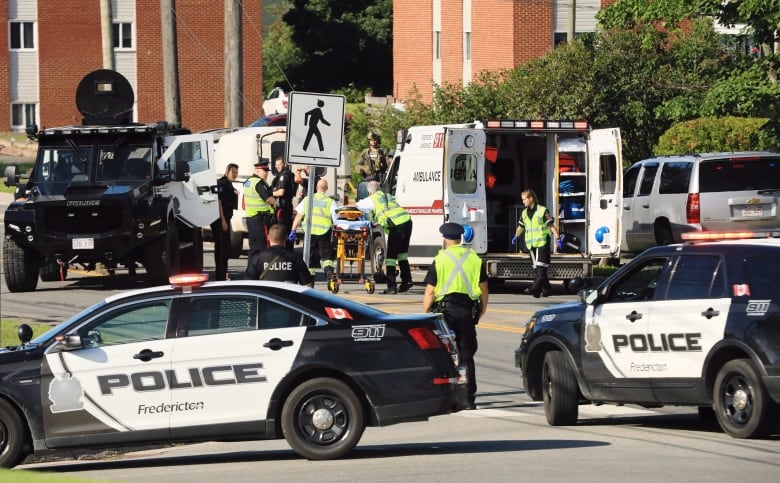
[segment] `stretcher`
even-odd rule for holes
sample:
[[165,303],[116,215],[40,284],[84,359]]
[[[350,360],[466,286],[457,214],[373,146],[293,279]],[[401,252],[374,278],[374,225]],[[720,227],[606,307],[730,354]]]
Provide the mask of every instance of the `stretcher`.
[[[336,259],[335,274],[328,282],[328,290],[334,293],[338,293],[345,271],[345,266],[348,261],[352,267],[357,261],[357,269],[358,283],[364,284],[367,293],[372,294],[375,290],[375,282],[370,276],[366,277],[365,270],[366,254],[370,252],[369,248],[373,238],[371,221],[366,213],[356,208],[342,208],[337,211],[337,219],[333,225],[333,233],[336,250]],[[373,257],[369,257],[371,266],[370,274],[375,273]]]

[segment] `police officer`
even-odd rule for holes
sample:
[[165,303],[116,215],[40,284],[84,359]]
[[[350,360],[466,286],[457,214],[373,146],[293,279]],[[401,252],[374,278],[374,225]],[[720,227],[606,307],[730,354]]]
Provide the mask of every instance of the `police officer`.
[[478,348],[476,330],[479,319],[484,315],[488,302],[488,286],[486,269],[481,259],[473,249],[459,244],[465,229],[459,224],[450,222],[440,226],[439,230],[443,238],[443,247],[434,259],[425,277],[426,288],[423,300],[423,312],[435,311],[442,313],[449,327],[455,332],[458,349],[462,364],[466,365],[468,378],[467,390],[468,394],[466,409],[476,409],[475,403],[476,385],[474,356]]
[[238,194],[233,184],[238,175],[238,165],[234,163],[228,163],[224,176],[218,179],[217,184],[218,189],[219,213],[219,218],[210,225],[214,242],[215,272],[215,280],[221,281],[227,279],[228,260],[230,256],[231,238],[231,221],[234,211],[238,206]]
[[[277,199],[276,212],[277,222],[285,226],[287,231],[292,227],[293,213],[293,198],[295,194],[296,188],[294,181],[294,177],[283,157],[279,156],[275,161],[276,175],[271,186],[273,196]],[[292,242],[285,240],[288,249],[293,249]]]
[[[387,272],[387,288],[383,293],[392,294],[408,291],[413,285],[410,267],[408,260],[408,252],[412,230],[412,219],[408,212],[399,205],[394,196],[382,192],[379,181],[370,181],[367,188],[369,196],[359,201],[356,205],[361,210],[372,214],[372,219],[384,228],[387,234],[387,247],[386,262]],[[396,283],[396,267],[400,268],[401,282],[400,288]]]
[[[316,186],[317,190],[313,195],[312,203],[310,244],[312,248],[317,247],[321,265],[325,274],[326,281],[334,277],[335,265],[333,258],[332,233],[332,227],[338,205],[333,199],[327,196],[328,184],[326,179],[320,178]],[[309,200],[307,195],[296,208],[296,216],[293,221],[288,240],[295,241],[297,228],[308,214],[308,208]],[[310,272],[314,275],[314,269],[310,268]],[[308,263],[311,268],[313,263]]]
[[524,292],[532,295],[536,298],[550,296],[551,288],[548,275],[552,249],[552,241],[555,240],[559,250],[563,242],[559,239],[558,231],[554,223],[554,219],[547,208],[538,204],[537,194],[531,189],[527,189],[521,192],[522,203],[525,207],[521,215],[515,237],[512,240],[512,245],[516,244],[520,235],[524,233],[525,244],[530,254],[534,276],[533,285]]
[[269,229],[269,239],[270,247],[255,258],[254,262],[247,267],[246,279],[290,282],[313,287],[313,278],[301,256],[285,248],[284,243],[286,239],[287,227],[281,224],[274,224]]
[[254,164],[254,174],[244,184],[244,200],[247,219],[246,220],[250,247],[249,256],[249,263],[253,262],[254,258],[267,248],[267,230],[273,222],[275,201],[270,187],[266,181],[269,169],[269,163],[267,159],[262,159]]

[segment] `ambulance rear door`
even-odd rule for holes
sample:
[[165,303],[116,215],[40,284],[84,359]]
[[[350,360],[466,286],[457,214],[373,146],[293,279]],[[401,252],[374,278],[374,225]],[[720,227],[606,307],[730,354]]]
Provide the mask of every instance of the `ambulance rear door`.
[[444,159],[444,221],[458,223],[469,226],[473,232],[473,240],[464,239],[464,243],[470,245],[478,254],[487,253],[487,230],[485,176],[484,172],[486,137],[484,130],[461,128],[445,128]]
[[592,130],[588,143],[588,172],[587,245],[591,256],[615,257],[619,255],[621,241],[620,220],[622,201],[622,167],[621,138],[619,129],[615,128]]

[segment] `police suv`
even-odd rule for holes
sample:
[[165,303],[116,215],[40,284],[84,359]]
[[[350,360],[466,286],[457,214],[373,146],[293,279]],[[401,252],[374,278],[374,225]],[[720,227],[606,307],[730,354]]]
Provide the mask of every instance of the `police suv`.
[[[576,425],[579,403],[632,403],[648,407],[671,405],[699,406],[701,415],[714,414],[722,429],[735,438],[763,437],[778,430],[780,386],[780,286],[776,281],[780,268],[780,233],[687,233],[685,243],[648,249],[615,273],[595,290],[580,291],[581,300],[541,309],[529,319],[519,347],[515,352],[515,365],[522,369],[525,390],[533,400],[543,400],[547,422],[552,425]],[[716,237],[727,241],[702,241]]]
[[49,449],[215,440],[286,439],[297,453],[311,460],[343,457],[357,444],[366,426],[381,426],[420,420],[454,411],[465,386],[454,341],[440,314],[393,315],[336,296],[292,284],[252,281],[206,282],[206,275],[180,275],[171,277],[171,285],[128,292],[106,298],[31,341],[31,327],[22,324],[19,331],[21,345],[0,349],[0,466],[13,467],[31,453]]

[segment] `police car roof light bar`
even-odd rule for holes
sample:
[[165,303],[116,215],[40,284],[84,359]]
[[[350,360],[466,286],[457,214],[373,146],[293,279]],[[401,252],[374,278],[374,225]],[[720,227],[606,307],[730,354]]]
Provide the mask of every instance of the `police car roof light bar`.
[[209,280],[208,274],[202,273],[195,274],[181,274],[173,275],[169,277],[169,281],[172,286],[177,288],[182,287],[189,287],[200,286],[204,283]]
[[727,240],[748,239],[776,238],[780,237],[780,231],[750,231],[728,232],[716,232],[710,231],[708,232],[694,232],[682,233],[681,238],[686,242]]

